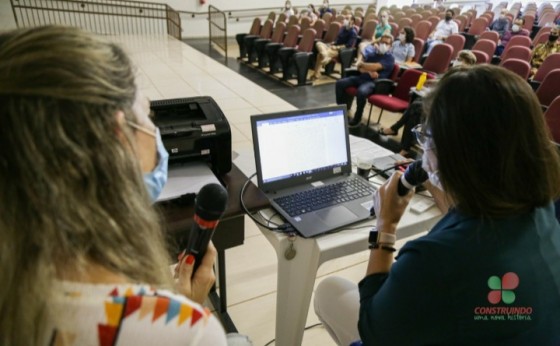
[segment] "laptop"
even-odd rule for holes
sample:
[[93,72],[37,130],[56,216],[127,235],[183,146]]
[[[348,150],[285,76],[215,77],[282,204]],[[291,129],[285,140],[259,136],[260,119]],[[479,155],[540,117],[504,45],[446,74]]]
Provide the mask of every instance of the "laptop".
[[375,190],[366,180],[352,173],[352,168],[346,111],[346,107],[337,105],[326,107],[251,116],[251,121],[258,186],[266,195],[274,209],[304,237],[311,237],[333,231],[359,221],[369,218],[373,194]]

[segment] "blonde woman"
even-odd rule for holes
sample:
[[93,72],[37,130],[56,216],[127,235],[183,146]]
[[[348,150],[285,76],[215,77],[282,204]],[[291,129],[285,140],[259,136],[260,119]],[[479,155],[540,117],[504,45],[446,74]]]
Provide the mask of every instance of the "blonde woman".
[[201,305],[214,281],[212,267],[216,252],[212,245],[192,280],[193,256],[182,257],[177,271],[178,279],[173,280],[158,218],[151,205],[152,198],[160,192],[165,181],[166,157],[158,131],[148,117],[149,105],[137,90],[130,61],[120,48],[74,28],[44,27],[16,31],[0,35],[0,154],[0,256],[2,289],[0,293],[0,345],[103,345],[107,344],[164,345],[224,345],[226,339],[220,323]]

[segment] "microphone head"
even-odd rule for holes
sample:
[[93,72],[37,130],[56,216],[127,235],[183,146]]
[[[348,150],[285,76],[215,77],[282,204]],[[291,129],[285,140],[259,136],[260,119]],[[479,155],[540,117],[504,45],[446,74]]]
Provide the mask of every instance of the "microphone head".
[[421,159],[414,162],[408,166],[402,178],[412,187],[418,186],[425,182],[429,178],[427,173],[422,167],[422,161]]
[[228,196],[227,190],[222,185],[214,183],[210,183],[202,187],[195,200],[195,214],[201,218],[208,221],[218,220],[225,210],[227,204]]

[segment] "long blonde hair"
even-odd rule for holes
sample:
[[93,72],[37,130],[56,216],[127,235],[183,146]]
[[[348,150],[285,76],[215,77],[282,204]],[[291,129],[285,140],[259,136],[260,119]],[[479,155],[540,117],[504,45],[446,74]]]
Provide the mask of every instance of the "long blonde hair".
[[79,271],[85,263],[93,263],[125,276],[132,281],[167,287],[171,285],[167,255],[157,215],[151,207],[136,157],[132,133],[117,121],[116,112],[122,109],[127,119],[134,120],[131,109],[136,91],[134,73],[130,61],[120,48],[75,28],[50,26],[16,31],[0,35],[0,235],[0,345],[35,345],[41,339],[49,309],[49,298],[57,270],[69,267]]

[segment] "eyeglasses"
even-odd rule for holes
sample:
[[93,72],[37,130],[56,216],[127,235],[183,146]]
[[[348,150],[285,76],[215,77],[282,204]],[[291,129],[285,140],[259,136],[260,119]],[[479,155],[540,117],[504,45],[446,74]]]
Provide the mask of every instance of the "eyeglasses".
[[432,147],[431,142],[431,140],[432,136],[424,131],[422,124],[418,124],[411,130],[416,136],[418,142],[424,149],[428,149]]
[[127,124],[131,127],[137,130],[147,134],[155,138],[156,136],[157,138],[157,134],[156,130],[151,130],[146,128],[129,120],[127,120]]

